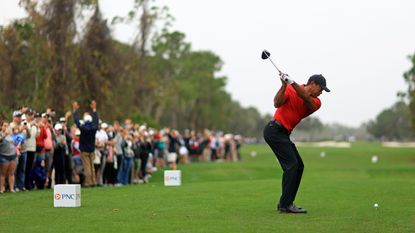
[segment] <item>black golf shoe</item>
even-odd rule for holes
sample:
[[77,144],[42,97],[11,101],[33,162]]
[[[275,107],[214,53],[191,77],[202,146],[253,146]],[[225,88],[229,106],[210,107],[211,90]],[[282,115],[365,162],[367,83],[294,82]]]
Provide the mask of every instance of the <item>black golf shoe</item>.
[[281,213],[286,213],[299,214],[303,214],[307,213],[307,210],[300,207],[296,207],[296,206],[292,204],[286,207],[279,207],[278,205],[278,211]]

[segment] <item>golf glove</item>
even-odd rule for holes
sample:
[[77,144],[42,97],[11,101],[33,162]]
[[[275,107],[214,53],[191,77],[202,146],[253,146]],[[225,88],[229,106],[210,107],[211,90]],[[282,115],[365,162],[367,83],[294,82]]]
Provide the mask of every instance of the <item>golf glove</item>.
[[280,74],[280,79],[289,84],[293,84],[295,82],[291,79],[290,79],[288,74]]

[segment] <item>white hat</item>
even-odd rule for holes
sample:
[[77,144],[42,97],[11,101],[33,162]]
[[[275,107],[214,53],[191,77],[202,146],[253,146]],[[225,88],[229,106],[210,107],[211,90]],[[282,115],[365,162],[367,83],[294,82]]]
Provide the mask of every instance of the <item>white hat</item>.
[[58,124],[55,124],[54,128],[56,131],[61,130],[62,130],[62,125],[60,123],[56,123]]
[[79,136],[81,133],[82,132],[78,129],[76,129],[75,132],[75,136]]
[[13,113],[13,117],[21,117],[22,115],[21,111],[14,111]]
[[141,125],[139,128],[140,133],[142,131],[144,131],[148,128],[144,125]]
[[224,136],[226,140],[228,140],[232,139],[233,135],[231,134],[227,134]]
[[105,129],[109,127],[107,123],[105,123],[105,122],[101,124],[101,128]]
[[86,122],[92,122],[92,116],[90,115],[85,115],[83,118],[86,124]]

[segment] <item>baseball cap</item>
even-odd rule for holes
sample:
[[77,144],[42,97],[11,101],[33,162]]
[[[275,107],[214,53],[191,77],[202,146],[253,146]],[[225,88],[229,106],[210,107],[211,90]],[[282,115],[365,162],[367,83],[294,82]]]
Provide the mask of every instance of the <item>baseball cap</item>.
[[93,120],[91,115],[85,115],[83,119],[84,119],[85,122],[92,122],[92,120]]
[[82,132],[78,129],[76,129],[75,132],[75,136],[79,136],[81,133]]
[[319,74],[314,74],[316,75],[313,75],[309,78],[308,83],[310,83],[312,81],[320,86],[321,86],[322,90],[327,91],[325,92],[330,92],[330,88],[329,90],[326,85],[326,80],[323,75]]
[[64,123],[66,122],[66,118],[64,117],[60,117],[59,120],[59,122]]
[[104,122],[104,123],[101,124],[101,128],[105,129],[109,127],[109,125],[108,124]]
[[21,111],[14,111],[13,113],[13,117],[21,117],[22,115]]
[[27,115],[33,115],[35,113],[34,110],[29,108],[26,112]]
[[58,124],[55,124],[54,128],[56,131],[61,130],[62,130],[63,127],[62,126],[60,123],[56,123]]

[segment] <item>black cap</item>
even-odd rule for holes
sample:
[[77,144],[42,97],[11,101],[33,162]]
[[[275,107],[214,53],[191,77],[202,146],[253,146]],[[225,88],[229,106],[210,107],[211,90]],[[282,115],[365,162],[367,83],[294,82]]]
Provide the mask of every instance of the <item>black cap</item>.
[[29,108],[26,112],[26,114],[30,115],[34,115],[35,112],[33,111],[34,110]]
[[323,75],[319,74],[314,74],[316,75],[313,75],[309,78],[308,83],[310,83],[312,81],[320,86],[321,86],[322,90],[327,91],[325,92],[330,92],[330,88],[329,90],[326,85],[326,80]]

